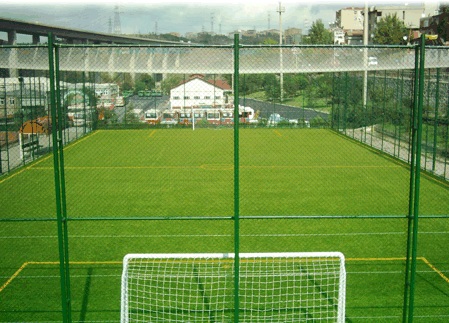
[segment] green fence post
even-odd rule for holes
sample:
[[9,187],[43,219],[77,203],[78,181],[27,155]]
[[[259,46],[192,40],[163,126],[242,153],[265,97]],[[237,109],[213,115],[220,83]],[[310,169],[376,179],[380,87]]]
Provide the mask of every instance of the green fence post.
[[343,123],[344,134],[347,135],[347,123],[348,105],[348,82],[349,75],[348,77],[348,72],[345,72],[344,75],[344,97],[343,116]]
[[65,208],[65,204],[63,201],[63,192],[64,188],[61,184],[62,179],[61,175],[60,152],[62,152],[62,144],[59,130],[61,126],[59,120],[57,111],[56,90],[57,85],[56,81],[55,47],[53,43],[53,35],[49,32],[48,39],[49,71],[50,87],[51,122],[52,126],[52,142],[54,169],[55,192],[56,198],[56,210],[58,230],[58,244],[60,268],[61,301],[62,307],[63,322],[71,323],[70,294],[70,286],[68,268],[68,259],[67,248],[68,238],[66,229]]
[[239,45],[239,34],[235,34],[234,37],[234,255],[235,253],[234,262],[234,322],[239,323],[239,265],[239,189]]
[[420,180],[421,158],[422,130],[423,99],[424,88],[425,48],[425,34],[422,34],[421,39],[419,78],[419,86],[417,120],[416,151],[414,196],[413,215],[413,233],[412,238],[411,261],[410,286],[409,309],[408,323],[413,322],[414,298],[415,294],[415,284],[417,261],[418,231],[419,202]]
[[411,138],[410,145],[411,149],[410,156],[410,170],[409,193],[409,199],[407,235],[406,253],[405,274],[404,296],[403,303],[403,323],[407,322],[407,316],[410,282],[410,257],[412,240],[414,195],[415,171],[415,161],[416,143],[417,121],[416,117],[418,108],[419,78],[419,68],[420,46],[415,46],[415,68],[413,98],[413,108],[411,114]]
[[67,299],[68,319],[71,323],[71,289],[70,284],[69,261],[68,229],[67,214],[66,199],[65,176],[64,153],[64,143],[63,139],[66,117],[61,103],[60,92],[59,47],[55,46],[55,73],[56,87],[58,96],[56,102],[58,125],[58,134],[59,142],[58,140],[60,174],[61,196],[62,225],[64,249],[64,255],[65,263],[64,261],[65,280],[67,295]]
[[434,125],[433,152],[432,167],[432,171],[435,171],[436,165],[436,159],[437,151],[438,139],[437,141],[438,133],[438,127],[439,121],[438,123],[439,114],[438,112],[439,108],[439,95],[440,75],[440,68],[437,68],[437,76],[436,83],[435,98]]

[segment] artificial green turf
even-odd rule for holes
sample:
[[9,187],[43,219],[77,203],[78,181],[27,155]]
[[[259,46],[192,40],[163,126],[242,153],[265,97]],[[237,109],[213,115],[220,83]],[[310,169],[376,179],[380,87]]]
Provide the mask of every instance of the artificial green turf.
[[[119,286],[122,258],[126,253],[232,252],[234,247],[234,222],[228,218],[234,214],[234,134],[232,129],[154,129],[144,130],[98,131],[68,146],[64,149],[69,237],[69,254],[71,262],[73,317],[76,321],[117,321],[119,317]],[[399,321],[402,313],[402,299],[406,242],[409,183],[409,169],[401,163],[327,130],[300,129],[240,129],[239,163],[240,195],[240,216],[276,215],[277,219],[242,219],[240,225],[240,247],[242,252],[320,251],[342,251],[348,259],[348,281],[347,316],[350,322],[380,321],[384,320]],[[10,281],[0,292],[0,321],[60,321],[60,315],[57,225],[55,221],[3,222],[0,228],[0,248],[2,255],[0,270],[0,286]],[[426,258],[443,276],[420,260],[417,281],[416,313],[434,322],[444,321],[449,318],[449,309],[443,305],[449,300],[449,265],[446,246],[449,241],[449,222],[444,219],[421,219],[419,226],[418,256]],[[43,157],[29,166],[0,180],[1,219],[55,219],[55,206],[53,158]],[[440,183],[424,174],[421,179],[420,210],[422,215],[449,215],[449,191],[447,183]],[[143,219],[155,216],[227,217],[217,220],[129,220],[136,217]],[[315,218],[289,219],[281,216],[373,216],[373,218],[334,219]],[[14,277],[24,262],[40,262],[28,265]],[[405,218],[374,218],[387,215],[400,216]]]

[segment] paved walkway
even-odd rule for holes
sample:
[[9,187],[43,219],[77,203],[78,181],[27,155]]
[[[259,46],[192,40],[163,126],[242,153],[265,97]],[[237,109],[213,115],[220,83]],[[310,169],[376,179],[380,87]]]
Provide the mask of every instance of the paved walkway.
[[[341,132],[354,139],[364,143],[370,146],[393,156],[408,163],[411,161],[411,154],[408,141],[404,138],[400,141],[396,138],[380,133],[376,131],[372,131],[372,127],[367,127],[365,128],[351,129]],[[433,154],[427,153],[423,150],[421,158],[421,168],[433,174],[443,178],[449,181],[449,160],[439,157],[433,158]]]
[[[40,158],[45,155],[52,150],[52,136],[43,135],[39,135],[38,139],[39,141],[39,147],[33,155],[29,153],[25,154],[25,158],[22,159],[18,142],[10,145],[7,151],[4,146],[1,149],[1,175],[6,174],[11,171],[17,168],[25,165],[35,160]],[[64,129],[63,140],[65,144],[75,140],[85,135],[83,127],[72,127]]]

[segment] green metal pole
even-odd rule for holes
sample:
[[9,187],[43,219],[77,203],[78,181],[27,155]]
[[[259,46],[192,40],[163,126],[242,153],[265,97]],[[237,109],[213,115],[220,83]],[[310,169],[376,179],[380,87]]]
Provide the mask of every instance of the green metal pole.
[[[400,91],[399,108],[400,114],[401,116],[403,111],[404,112],[403,100],[404,90],[404,71],[402,71],[401,74],[401,82]],[[401,136],[402,125],[403,127],[402,121],[399,126],[399,131],[398,146],[398,152],[397,154],[399,158],[400,156],[401,144],[402,134]]]
[[64,154],[63,147],[64,149],[63,135],[65,120],[65,112],[62,107],[60,97],[60,84],[59,61],[59,47],[55,46],[55,71],[56,87],[58,96],[56,102],[58,125],[58,139],[59,159],[60,175],[61,197],[61,205],[62,217],[61,221],[63,237],[64,257],[64,264],[66,292],[67,312],[68,322],[71,322],[71,290],[70,283],[69,260],[68,229],[67,214],[66,199],[65,176]]
[[[375,104],[371,104],[371,110],[372,122],[370,122],[372,126],[370,127],[372,127],[371,131],[370,144],[371,148],[373,145],[373,139],[375,132],[375,125],[377,122],[377,118],[375,112]],[[375,69],[372,74],[373,74],[373,78],[372,85],[373,93],[376,93],[376,78],[377,74]]]
[[448,157],[449,157],[447,152],[449,151],[449,107],[449,101],[446,106],[446,121],[445,134],[443,137],[444,141],[445,139],[445,144],[444,151],[446,152],[444,158],[444,168],[443,177],[446,178],[447,173],[446,173],[448,162]]
[[[399,110],[399,104],[401,97],[399,89],[400,87],[400,81],[399,83],[400,77],[400,71],[398,70],[396,82],[395,111],[396,113],[395,120],[392,120],[394,125],[394,145],[394,149],[393,156],[398,156],[396,157],[400,158],[399,153],[397,155],[395,154],[399,151],[400,141],[400,126],[397,121],[398,120]],[[397,146],[399,148],[396,150]]]
[[381,143],[381,150],[383,153],[384,149],[384,140],[385,124],[386,104],[387,100],[386,96],[387,82],[387,72],[385,69],[384,73],[383,92],[383,101],[382,110],[383,108],[382,115],[382,124]]
[[332,75],[332,87],[331,104],[331,129],[336,130],[338,130],[339,129],[335,129],[334,125],[335,115],[335,108],[334,104],[335,98],[335,72],[333,72]]
[[344,92],[345,96],[344,98],[343,117],[343,122],[344,134],[347,135],[347,126],[348,100],[348,72],[345,72],[344,77],[345,75],[344,86]]
[[61,190],[59,166],[58,136],[58,132],[56,128],[57,122],[56,102],[55,93],[56,93],[55,86],[55,65],[54,52],[53,37],[52,33],[49,33],[48,38],[49,73],[50,85],[50,98],[51,110],[53,151],[54,173],[55,190],[56,200],[56,211],[58,227],[58,245],[60,265],[60,276],[61,294],[62,310],[63,322],[71,322],[67,304],[68,304],[68,300],[66,286],[65,256],[64,247],[64,234],[62,228],[63,215],[62,213]]
[[239,253],[239,203],[239,130],[239,45],[239,34],[235,34],[234,37],[234,252],[235,256],[234,261],[234,322],[239,323],[239,281],[240,264]]
[[413,221],[414,192],[415,174],[415,161],[416,143],[417,121],[416,117],[418,108],[419,78],[419,66],[420,48],[418,45],[415,49],[415,77],[414,88],[413,107],[411,115],[411,124],[412,138],[410,144],[411,148],[410,159],[410,171],[409,194],[408,224],[407,231],[406,259],[405,268],[405,283],[404,288],[403,311],[403,323],[407,322],[407,316],[410,282],[410,259],[412,239]]
[[422,127],[423,100],[424,88],[424,78],[425,56],[425,34],[422,34],[421,39],[420,61],[419,82],[419,87],[417,125],[416,161],[415,173],[416,171],[415,180],[414,195],[413,230],[411,266],[410,291],[408,323],[413,322],[414,298],[415,292],[415,283],[417,263],[418,230],[419,203],[420,181],[421,155]]
[[[431,119],[430,118],[429,114],[431,105],[430,103],[432,76],[430,68],[428,71],[427,84],[427,88],[426,105],[425,114],[427,119]],[[424,169],[427,170],[428,151],[427,147],[429,146],[429,141],[428,143],[429,137],[429,122],[428,122],[425,127],[425,144],[426,148],[424,152],[425,157],[424,160]]]
[[439,99],[439,95],[440,75],[440,68],[437,68],[437,75],[435,95],[435,109],[434,116],[435,114],[434,127],[434,135],[433,150],[432,171],[435,171],[436,165],[437,145],[438,142],[437,138],[438,134],[438,121]]

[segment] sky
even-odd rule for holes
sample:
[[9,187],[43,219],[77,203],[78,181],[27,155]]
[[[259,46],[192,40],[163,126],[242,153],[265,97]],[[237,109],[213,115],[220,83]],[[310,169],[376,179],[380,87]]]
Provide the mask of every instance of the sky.
[[[90,31],[108,33],[110,29],[114,30],[114,24],[118,5],[121,30],[122,34],[142,34],[155,33],[159,34],[176,32],[183,36],[188,32],[199,32],[203,31],[227,34],[240,30],[254,29],[258,31],[270,29],[279,29],[279,1],[267,0],[252,1],[218,0],[201,1],[191,0],[131,0],[125,1],[87,0],[42,0],[27,1],[21,0],[0,0],[0,17]],[[285,0],[280,2],[284,11],[282,15],[282,29],[293,28],[301,28],[305,35],[316,19],[321,19],[325,26],[334,21],[337,10],[349,7],[365,7],[365,0],[344,1],[334,0],[308,0]],[[406,2],[392,2],[381,0],[374,3],[368,0],[368,6],[390,4],[405,5]],[[408,0],[407,5],[414,5],[423,3],[418,1]]]

